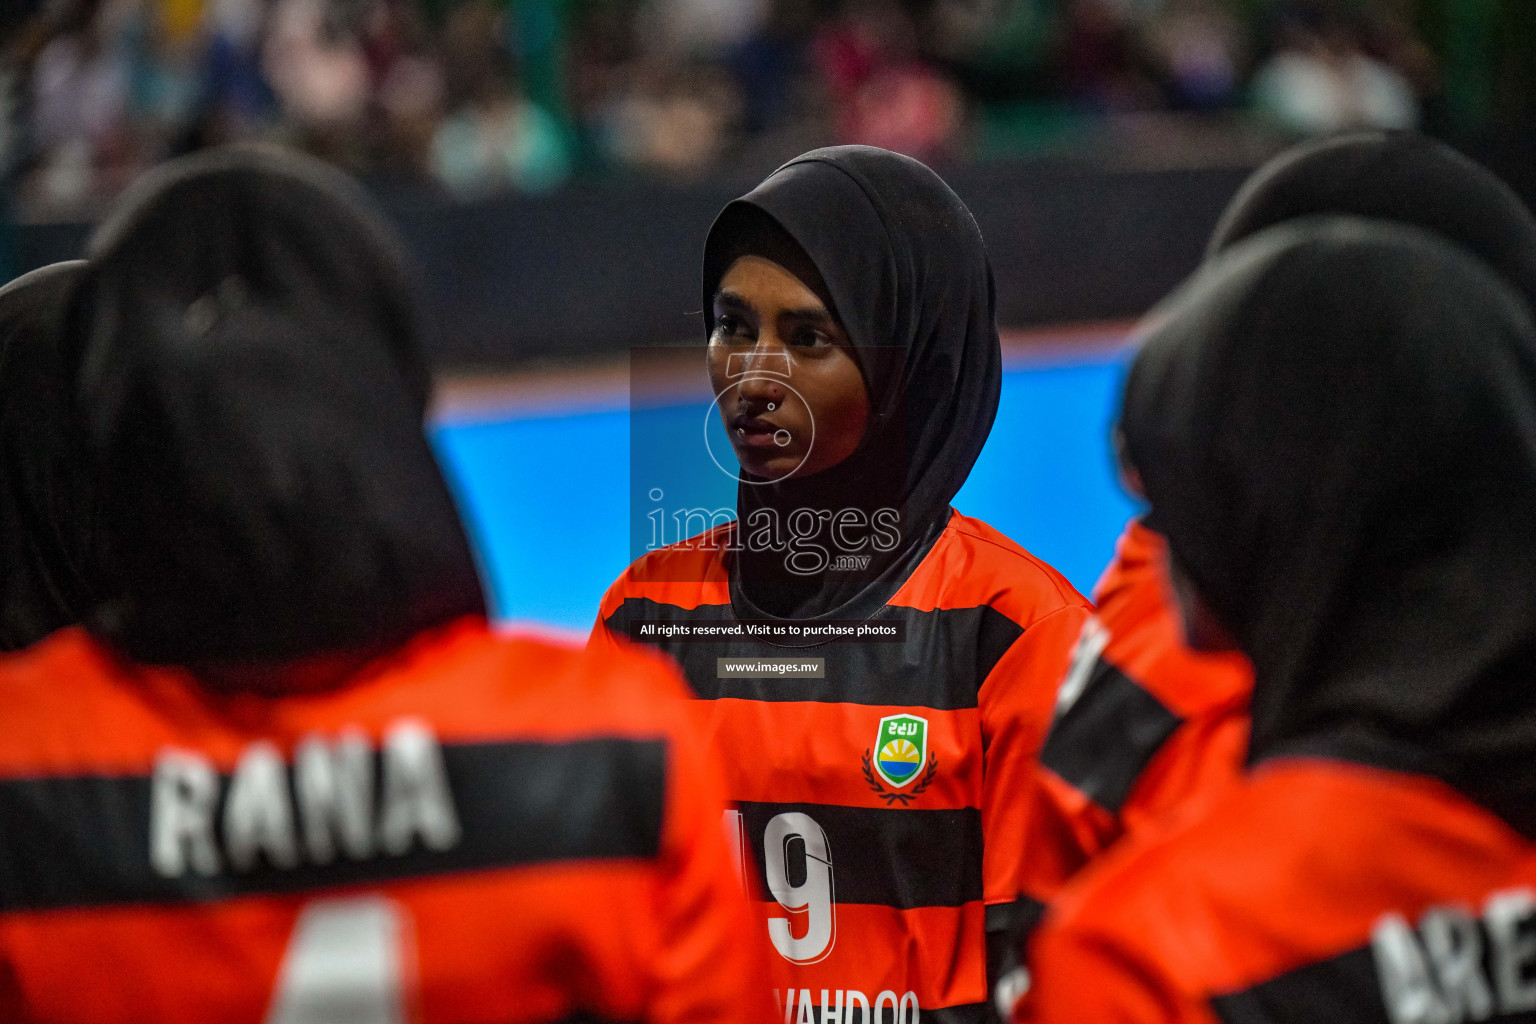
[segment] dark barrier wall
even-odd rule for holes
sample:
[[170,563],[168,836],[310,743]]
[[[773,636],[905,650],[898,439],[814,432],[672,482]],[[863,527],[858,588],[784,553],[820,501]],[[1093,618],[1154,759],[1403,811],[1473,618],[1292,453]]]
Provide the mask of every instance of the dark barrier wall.
[[[534,357],[575,355],[700,336],[698,266],[703,237],[718,209],[752,183],[680,187],[651,182],[588,182],[547,197],[506,197],[463,206],[422,194],[383,189],[379,197],[406,235],[421,277],[424,320],[436,362],[446,368],[490,368]],[[1038,162],[948,169],[943,173],[975,214],[991,253],[997,285],[999,322],[1007,327],[1136,316],[1155,303],[1195,267],[1219,212],[1247,174],[1247,168],[1161,171],[1108,169]],[[78,254],[87,229],[81,225],[29,225],[18,231],[18,272]]]

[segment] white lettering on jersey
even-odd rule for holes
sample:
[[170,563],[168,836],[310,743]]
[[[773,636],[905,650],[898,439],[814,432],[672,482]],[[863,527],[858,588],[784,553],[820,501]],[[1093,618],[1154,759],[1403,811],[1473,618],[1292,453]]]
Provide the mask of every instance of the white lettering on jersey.
[[285,765],[278,749],[271,742],[259,741],[245,748],[232,776],[224,816],[225,848],[230,866],[236,871],[245,872],[256,866],[259,854],[265,854],[268,864],[289,869],[298,865],[298,854]]
[[414,971],[410,919],[404,908],[380,895],[313,901],[300,913],[279,971],[276,988],[265,1018],[265,1024],[321,1024],[343,1021],[353,1024],[403,1024],[408,1019],[407,994]]
[[[172,879],[190,872],[210,877],[227,866],[242,873],[263,863],[282,869],[296,868],[303,859],[320,866],[334,861],[339,851],[355,861],[384,853],[403,856],[418,845],[437,852],[453,848],[463,837],[441,748],[431,726],[414,718],[394,722],[386,731],[380,758],[362,731],[348,728],[333,740],[318,736],[305,737],[296,748],[292,770],[297,809],[289,793],[289,768],[275,744],[261,739],[243,749],[229,781],[221,822],[217,818],[221,780],[210,759],[193,751],[167,747],[157,756],[151,783],[150,860],[155,873]],[[375,785],[376,761],[382,761],[382,785]]]
[[294,778],[308,858],[316,864],[329,864],[336,855],[336,838],[347,856],[355,860],[366,859],[374,853],[373,818],[374,784],[373,749],[366,736],[356,729],[345,731],[333,744],[318,736],[310,736],[299,744],[295,753]]
[[1477,921],[1468,909],[1453,905],[1429,909],[1421,918],[1420,931],[1430,963],[1435,965],[1442,996],[1452,1019],[1486,1020],[1494,1010],[1494,999],[1482,967],[1483,941]]
[[[920,1024],[920,1009],[916,992],[908,991],[898,998],[892,990],[881,991],[876,998],[876,1006],[881,1012],[888,1005],[892,1013],[887,1017],[872,1016],[870,998],[862,991],[854,989],[820,990],[820,1015],[818,1020],[811,991],[807,989],[797,990],[792,988],[782,992],[775,988],[774,993],[776,1001],[782,998],[784,1024],[850,1024],[883,1020],[896,1024]],[[854,1016],[855,1007],[860,1012]]]
[[1486,900],[1481,921],[1465,906],[1453,904],[1432,907],[1421,916],[1417,930],[1398,912],[1387,913],[1377,920],[1372,932],[1372,948],[1383,1001],[1391,1024],[1461,1024],[1536,1011],[1536,896],[1527,887],[1497,892]]
[[1496,893],[1485,903],[1484,918],[1492,949],[1491,961],[1500,1011],[1511,1014],[1536,1010],[1536,978],[1531,977],[1536,966],[1536,899],[1530,889],[1522,888]]
[[151,786],[150,858],[153,869],[163,877],[180,877],[189,867],[199,875],[210,876],[220,871],[220,860],[214,840],[214,817],[219,785],[217,774],[208,760],[195,752],[166,748],[157,756]]
[[1096,617],[1089,617],[1084,623],[1071,655],[1068,671],[1059,686],[1054,716],[1058,720],[1064,716],[1082,695],[1092,675],[1093,669],[1109,643],[1110,633]]
[[446,850],[457,844],[461,831],[448,783],[441,750],[430,727],[423,722],[408,720],[393,725],[385,736],[383,751],[383,794],[379,841],[385,852],[396,855],[406,853],[417,835],[430,850]]

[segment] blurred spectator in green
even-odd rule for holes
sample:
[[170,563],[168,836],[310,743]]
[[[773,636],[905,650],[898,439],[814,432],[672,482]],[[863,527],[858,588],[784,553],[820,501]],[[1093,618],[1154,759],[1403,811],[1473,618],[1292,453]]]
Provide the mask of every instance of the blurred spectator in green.
[[527,99],[514,84],[505,11],[484,0],[466,0],[450,12],[443,36],[442,52],[448,114],[436,130],[432,143],[431,167],[438,180],[460,197],[473,198],[509,188],[537,192],[558,186],[571,172],[572,154],[563,129],[553,114]]
[[1280,135],[1420,124],[1464,140],[1529,133],[1536,120],[1536,0],[12,0],[0,4],[0,172],[21,178],[16,196],[57,212],[90,208],[151,163],[190,149],[246,138],[301,146],[361,174],[436,182],[459,196],[557,187],[573,173],[631,171],[687,179],[721,172],[762,173],[798,152],[833,142],[866,142],[936,161],[1112,143],[1137,150],[1253,152]]
[[562,183],[571,171],[571,156],[561,126],[551,115],[519,95],[506,82],[493,82],[467,104],[450,114],[437,130],[432,143],[432,167],[439,180],[461,198],[475,198],[509,188],[532,192],[546,191]]

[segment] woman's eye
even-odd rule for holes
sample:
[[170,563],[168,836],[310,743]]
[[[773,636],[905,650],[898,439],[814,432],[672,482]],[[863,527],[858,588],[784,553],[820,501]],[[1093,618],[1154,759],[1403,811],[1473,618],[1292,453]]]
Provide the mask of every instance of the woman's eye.
[[728,314],[724,314],[717,317],[714,333],[716,337],[725,340],[743,338],[747,333],[747,325],[738,317]]
[[800,347],[827,347],[832,345],[832,340],[830,336],[822,331],[811,328],[806,328],[795,331],[791,338],[791,344]]

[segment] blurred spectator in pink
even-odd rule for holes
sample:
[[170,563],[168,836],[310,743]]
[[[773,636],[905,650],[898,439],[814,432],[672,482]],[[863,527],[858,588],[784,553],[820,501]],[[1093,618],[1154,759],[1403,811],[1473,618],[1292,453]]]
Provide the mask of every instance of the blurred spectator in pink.
[[828,87],[840,143],[873,145],[929,160],[953,154],[959,143],[966,109],[958,84],[920,56],[915,26],[897,0],[850,0],[841,17],[826,27],[814,41],[813,52]]
[[439,58],[416,0],[373,0],[363,17],[362,46],[370,76],[373,101],[372,119],[374,127],[372,164],[375,171],[406,178],[428,178],[432,172],[434,138],[445,111],[446,85]]
[[1136,31],[1136,24],[1127,0],[1067,0],[1065,11],[1060,55],[1057,62],[1063,91],[1067,97],[1096,110],[1111,112],[1150,109],[1162,106],[1161,95],[1148,69]]
[[358,36],[324,0],[275,0],[263,56],[263,67],[285,115],[298,134],[303,145],[327,159],[350,167],[362,162],[361,148],[371,90],[370,71]]

